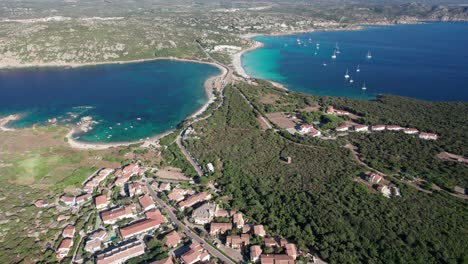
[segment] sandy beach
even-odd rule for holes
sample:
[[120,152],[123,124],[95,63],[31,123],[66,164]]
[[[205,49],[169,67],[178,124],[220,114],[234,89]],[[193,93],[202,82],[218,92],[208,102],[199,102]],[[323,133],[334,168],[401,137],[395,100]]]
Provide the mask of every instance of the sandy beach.
[[[242,55],[250,51],[260,48],[264,46],[263,43],[252,40],[250,41],[253,41],[253,45],[248,48],[243,50],[240,52],[233,55],[232,59],[232,63],[235,71],[241,76],[248,79],[250,77],[245,71],[242,65],[241,59]],[[249,39],[254,36],[252,35],[245,35],[244,37]]]
[[144,146],[157,145],[159,140],[163,137],[173,132],[174,130],[168,131],[162,134],[157,135],[144,140],[124,142],[112,143],[91,143],[83,142],[76,140],[73,136],[77,132],[75,128],[72,128],[66,136],[68,140],[68,144],[73,148],[87,150],[102,150],[110,148],[115,147],[127,146],[132,144],[143,143]]
[[11,115],[1,118],[0,121],[0,131],[14,131],[15,129],[10,128],[6,127],[7,124],[12,121],[18,120],[20,117],[20,115],[18,114],[13,114],[15,115]]

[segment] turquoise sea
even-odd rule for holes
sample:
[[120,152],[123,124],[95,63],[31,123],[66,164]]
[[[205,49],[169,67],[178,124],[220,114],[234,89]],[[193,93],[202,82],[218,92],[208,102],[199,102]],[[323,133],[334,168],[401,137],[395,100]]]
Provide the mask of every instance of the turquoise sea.
[[211,65],[196,63],[165,60],[147,62],[123,64],[111,64],[70,69],[60,68],[44,68],[5,70],[0,72],[0,116],[15,113],[20,113],[24,114],[23,118],[8,125],[17,128],[27,127],[37,124],[48,124],[48,119],[57,118],[59,124],[69,124],[78,122],[82,116],[90,116],[99,123],[90,131],[80,136],[79,140],[87,142],[118,142],[138,140],[165,132],[175,127],[182,121],[202,106],[207,100],[204,85],[206,79],[220,73],[219,69]]
[[[242,64],[246,72],[253,77],[271,80],[283,84],[291,90],[320,95],[338,96],[365,99],[370,99],[379,94],[393,94],[433,101],[468,101],[468,23],[430,23],[417,25],[403,25],[383,27],[370,27],[357,31],[329,31],[283,36],[262,36],[253,38],[266,46],[243,55]],[[339,50],[334,61],[332,57],[335,50]],[[347,70],[350,77],[347,81],[344,77]],[[366,58],[369,51],[372,58]],[[357,72],[358,64],[361,71]],[[365,84],[366,89],[362,89]]]

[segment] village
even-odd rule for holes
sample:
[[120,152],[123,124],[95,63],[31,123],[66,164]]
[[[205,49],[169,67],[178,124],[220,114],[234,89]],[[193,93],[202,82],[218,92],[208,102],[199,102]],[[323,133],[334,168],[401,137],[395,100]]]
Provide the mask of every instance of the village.
[[[241,212],[226,210],[221,207],[223,197],[219,197],[217,188],[205,188],[190,182],[167,181],[147,177],[146,173],[156,169],[143,167],[137,162],[116,169],[103,167],[84,182],[79,195],[64,194],[55,202],[40,200],[34,202],[35,207],[42,208],[56,206],[62,213],[57,220],[63,228],[57,239],[55,249],[57,261],[69,263],[93,263],[106,264],[127,262],[134,258],[158,264],[181,263],[185,264],[202,263],[294,263],[300,254],[295,244],[283,238],[269,235],[263,225],[247,221]],[[72,215],[79,215],[76,221],[70,221]]]
[[[335,109],[332,105],[327,106],[325,111],[321,111],[319,106],[315,107],[309,107],[306,109],[302,109],[293,114],[281,112],[268,113],[266,116],[274,124],[280,128],[285,130],[292,134],[297,134],[324,139],[335,139],[339,137],[345,136],[353,132],[366,132],[368,133],[386,131],[399,132],[399,131],[409,135],[417,135],[418,138],[425,140],[437,140],[439,135],[432,133],[422,132],[415,128],[408,128],[397,125],[385,125],[381,124],[373,125],[361,124],[357,122],[361,117],[359,116],[344,110]],[[307,123],[302,115],[305,113],[319,113],[322,115],[333,116],[343,118],[340,120],[332,120],[339,124],[333,128],[328,128],[324,126],[323,122],[319,121],[312,123]]]

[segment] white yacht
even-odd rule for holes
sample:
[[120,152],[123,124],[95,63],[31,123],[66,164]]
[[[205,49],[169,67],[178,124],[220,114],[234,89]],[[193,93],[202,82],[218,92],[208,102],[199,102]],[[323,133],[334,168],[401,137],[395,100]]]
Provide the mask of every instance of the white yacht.
[[356,72],[360,72],[360,65],[358,63],[357,67]]
[[371,59],[372,57],[372,55],[370,51],[368,51],[367,56],[366,54],[367,59]]
[[362,90],[366,90],[367,88],[365,84],[365,82],[362,87]]
[[345,79],[349,79],[350,77],[348,69],[347,68],[346,73],[344,76]]
[[337,58],[335,50],[333,54],[331,57],[332,59],[336,59]]

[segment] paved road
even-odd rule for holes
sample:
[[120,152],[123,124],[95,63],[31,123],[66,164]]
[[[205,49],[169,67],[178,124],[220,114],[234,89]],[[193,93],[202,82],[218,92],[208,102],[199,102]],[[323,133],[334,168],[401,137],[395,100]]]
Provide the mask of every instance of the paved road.
[[146,185],[148,189],[150,194],[157,203],[163,208],[162,210],[166,212],[174,223],[178,225],[184,232],[188,236],[193,240],[194,240],[201,244],[203,248],[207,250],[212,256],[214,256],[224,262],[233,264],[235,263],[209,244],[204,241],[205,240],[190,230],[183,222],[179,221],[174,213],[174,209],[158,197],[156,193],[151,187],[146,180]]
[[181,135],[178,135],[176,141],[177,144],[179,148],[182,152],[183,154],[190,163],[192,166],[196,171],[198,175],[198,176],[202,177],[204,174],[203,172],[199,166],[192,157],[187,151],[185,147],[184,147],[182,143],[182,139]]

